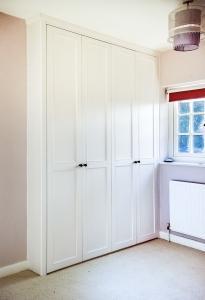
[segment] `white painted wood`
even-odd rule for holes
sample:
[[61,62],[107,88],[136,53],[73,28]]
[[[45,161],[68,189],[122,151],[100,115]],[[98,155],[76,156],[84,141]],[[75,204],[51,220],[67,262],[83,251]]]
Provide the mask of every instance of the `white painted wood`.
[[45,82],[46,74],[45,70],[46,54],[46,28],[44,22],[40,21],[32,24],[27,27],[27,69],[28,87],[27,118],[27,256],[31,270],[41,275],[46,275],[46,159],[47,155],[46,150],[46,80]]
[[[113,243],[113,250],[136,244],[136,211],[138,172],[139,165],[133,165],[133,160],[139,160],[142,153],[143,164],[154,164],[146,147],[146,157],[139,148],[139,132],[143,136],[139,131],[138,123],[139,121],[136,77],[137,67],[136,50],[138,53],[147,52],[147,57],[157,56],[157,53],[131,45],[103,35],[48,17],[43,17],[28,24],[28,154],[28,257],[30,268],[39,274],[43,275],[47,272],[69,265],[82,260],[82,253],[84,249],[84,260],[110,251],[110,222],[108,210],[110,203],[110,189],[112,183],[112,216],[116,217],[112,223],[112,235],[116,238]],[[57,90],[62,102],[66,92],[73,95],[72,101],[61,110],[62,106],[54,102],[48,103],[48,112],[46,105],[46,65],[51,68],[48,63],[52,56],[47,59],[46,46],[46,25],[54,26],[56,31],[61,32],[59,28],[66,29],[65,34],[55,46],[56,52],[63,51],[64,45],[70,49],[66,52],[76,58],[69,62],[70,71],[65,68],[69,60],[66,55],[65,64],[62,63],[65,53],[56,56],[57,61],[61,62],[63,70],[69,81],[69,85],[65,84],[65,76],[60,75],[56,77],[57,89],[49,89],[49,93],[54,94]],[[92,37],[91,49],[96,65],[100,71],[89,85],[83,81],[78,76],[83,74],[80,70],[71,78],[71,73],[75,63],[81,68],[80,58],[85,56],[79,54],[80,50],[75,52],[75,38],[68,38],[64,36],[76,36],[74,32],[79,34],[79,40],[82,36]],[[58,205],[53,206],[53,213],[50,217],[58,220],[55,232],[60,232],[56,241],[57,248],[47,256],[46,246],[49,218],[49,208],[47,202],[50,196],[48,186],[61,200],[61,211]],[[65,236],[68,232],[62,229],[64,225],[71,229],[75,222],[75,216],[79,231],[76,245],[76,252],[73,247],[70,252],[65,254],[68,246]],[[109,138],[111,115],[110,108],[104,106],[103,98],[109,102],[110,85],[112,81],[112,99],[117,100],[113,104],[112,160],[109,156],[110,150]],[[111,61],[107,64],[114,69],[115,73],[108,71],[108,76],[103,77],[108,66],[102,63],[106,58],[108,48],[112,48]],[[57,127],[48,129],[48,136],[46,125],[51,116],[53,103],[57,115],[51,120],[58,123]],[[68,210],[74,212],[70,221],[58,216]],[[86,85],[91,87],[94,81],[96,88],[89,91],[89,99],[84,98]],[[100,219],[96,230],[90,236],[90,230],[97,218]],[[56,147],[48,147],[54,135],[49,130],[56,135]],[[84,217],[78,215],[86,202],[85,208],[92,207],[92,210],[84,211]],[[80,162],[89,164],[87,168],[73,168]],[[49,70],[50,85],[53,74],[61,73],[61,71]],[[86,220],[88,235],[83,237],[83,225]],[[108,42],[105,47],[94,46],[95,42],[102,45],[99,40]],[[110,179],[109,161],[112,165],[113,183]],[[76,83],[76,93],[68,89]],[[155,132],[157,121],[157,116],[155,112],[154,116]],[[91,74],[97,70],[92,62]],[[99,96],[99,102],[93,102],[94,96]],[[102,239],[98,238],[96,232],[101,232]],[[50,269],[46,270],[47,260],[50,264]],[[104,87],[108,79],[108,90]],[[52,242],[52,238],[48,237],[48,244]],[[68,238],[72,241],[73,236],[68,234]],[[97,61],[98,54],[103,61]],[[80,94],[82,85],[83,91],[83,98]],[[67,134],[67,140],[60,133]],[[92,54],[89,54],[89,60],[92,61]],[[74,128],[77,132],[74,140]],[[96,79],[103,81],[100,85]],[[113,215],[113,209],[116,204],[116,209]],[[67,243],[61,244],[64,238]],[[154,237],[146,235],[146,239]],[[79,50],[82,45],[78,40],[79,46]],[[155,145],[157,140],[157,135],[155,135]],[[81,245],[87,239],[87,244]],[[70,40],[72,47],[68,46]],[[58,213],[54,215],[55,208]],[[93,128],[97,130],[97,136]],[[102,223],[106,218],[106,224]],[[65,117],[68,112],[69,118]],[[70,201],[66,202],[68,196]]]
[[133,165],[133,161],[137,159],[137,154],[135,146],[137,141],[133,140],[138,136],[133,133],[137,133],[137,121],[134,112],[134,108],[136,99],[135,70],[135,52],[118,47],[112,46],[112,115],[113,122],[112,149],[112,249],[115,250],[129,246],[130,246],[136,243],[136,200],[135,189],[136,179]]
[[28,261],[20,261],[22,262],[18,262],[14,264],[6,266],[0,268],[0,278],[6,277],[7,276],[12,275],[19,272],[24,271],[30,268]]
[[111,238],[110,232],[111,228],[111,193],[110,168],[104,167],[90,167],[85,170],[86,174],[85,181],[85,190],[83,200],[83,260],[85,260],[105,254],[110,252]]
[[133,164],[117,166],[113,168],[113,178],[114,178],[112,187],[113,191],[112,206],[112,249],[116,250],[130,246],[136,244],[136,198],[135,187],[136,179],[134,175],[134,168]]
[[82,172],[82,169],[77,167],[78,163],[84,160],[81,142],[80,113],[81,85],[81,36],[67,31],[51,27],[48,27],[47,34],[47,104],[47,128],[48,140],[47,144],[48,158],[47,173],[48,179],[47,186],[48,190],[47,209],[47,271],[50,272],[70,265],[82,261],[82,236],[81,213]]
[[170,205],[170,220],[171,230],[184,234],[198,238],[205,239],[205,220],[204,216],[205,212],[205,185],[201,184],[186,182],[174,181],[170,181],[169,197]]
[[83,105],[84,119],[83,128],[84,128],[86,160],[87,165],[85,172],[83,199],[83,258],[84,260],[104,254],[111,250],[111,237],[110,233],[111,229],[111,139],[110,82],[110,45],[106,43],[101,42],[88,38],[83,38]]
[[150,239],[155,237],[156,231],[155,207],[156,206],[155,201],[155,191],[154,186],[155,174],[154,165],[150,164],[141,164],[138,168],[138,194],[137,217],[137,241],[142,242]]
[[155,58],[151,57],[147,55],[138,53],[136,56],[136,74],[137,96],[138,109],[139,127],[139,154],[141,163],[153,163],[156,155],[155,152],[155,139],[156,135],[155,128],[155,124],[156,120],[155,115],[155,103],[159,101],[157,101],[157,87],[156,83],[157,75],[157,69],[156,62]]
[[140,164],[138,168],[137,180],[138,184],[137,191],[138,191],[137,214],[137,242],[143,242],[156,237],[157,226],[156,211],[156,199],[157,191],[154,187],[157,185],[156,174],[156,168],[155,163],[159,156],[158,149],[159,148],[158,143],[159,134],[158,121],[159,115],[157,83],[157,64],[156,59],[145,54],[136,53],[136,79],[137,93],[136,91],[138,114],[138,149]]
[[[170,234],[170,241],[175,243],[179,244],[192,248],[205,252],[205,243],[193,240],[183,237],[177,236],[173,234]],[[159,237],[160,239],[169,240],[169,234],[166,232],[160,231],[159,233]]]
[[110,44],[115,45],[136,51],[140,53],[145,53],[151,56],[159,56],[160,54],[158,51],[154,50],[131,43],[119,39],[115,37],[97,32],[84,27],[79,26],[53,17],[48,16],[44,14],[40,14],[40,15],[33,18],[27,19],[26,20],[26,21],[28,25],[39,21],[39,20],[43,20],[45,24],[54,26],[55,27],[67,30],[71,32],[77,33],[83,36],[89,37],[100,41],[106,42]]

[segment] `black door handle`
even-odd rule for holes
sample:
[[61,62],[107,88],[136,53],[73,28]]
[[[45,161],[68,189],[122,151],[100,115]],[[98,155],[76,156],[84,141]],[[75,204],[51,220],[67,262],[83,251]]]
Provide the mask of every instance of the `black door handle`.
[[133,163],[137,164],[142,162],[139,160],[137,161],[133,161]]
[[87,163],[85,164],[80,163],[78,166],[79,167],[87,167]]

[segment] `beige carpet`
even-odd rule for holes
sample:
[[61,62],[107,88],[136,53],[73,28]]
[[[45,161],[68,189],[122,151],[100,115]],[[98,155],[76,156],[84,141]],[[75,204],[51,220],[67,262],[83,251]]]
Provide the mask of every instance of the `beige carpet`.
[[44,277],[40,277],[29,271],[26,271],[0,280],[0,300],[22,300],[26,299],[45,300],[49,299],[66,300],[200,300],[205,300],[205,253],[161,240],[154,240],[154,241],[143,244],[78,265],[54,273]]

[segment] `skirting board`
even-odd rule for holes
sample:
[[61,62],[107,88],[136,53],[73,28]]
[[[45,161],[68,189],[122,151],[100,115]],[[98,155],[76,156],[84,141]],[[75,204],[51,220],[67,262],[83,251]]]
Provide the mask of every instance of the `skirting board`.
[[[176,243],[189,247],[205,252],[205,243],[203,243],[196,241],[192,240],[182,237],[177,236],[172,234],[170,234],[170,241]],[[165,232],[161,231],[159,233],[159,237],[160,239],[169,240],[169,234]]]
[[0,268],[0,278],[2,278],[19,272],[29,269],[29,265],[28,261],[24,261],[20,262],[10,265]]

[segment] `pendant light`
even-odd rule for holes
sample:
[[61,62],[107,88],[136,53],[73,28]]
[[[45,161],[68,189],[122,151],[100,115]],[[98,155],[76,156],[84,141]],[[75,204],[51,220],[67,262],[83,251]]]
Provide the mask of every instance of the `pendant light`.
[[200,5],[195,5],[193,0],[188,0],[183,2],[183,6],[171,12],[169,16],[169,40],[173,45],[173,49],[176,51],[190,51],[198,49],[200,44],[201,39],[205,38],[205,7]]

